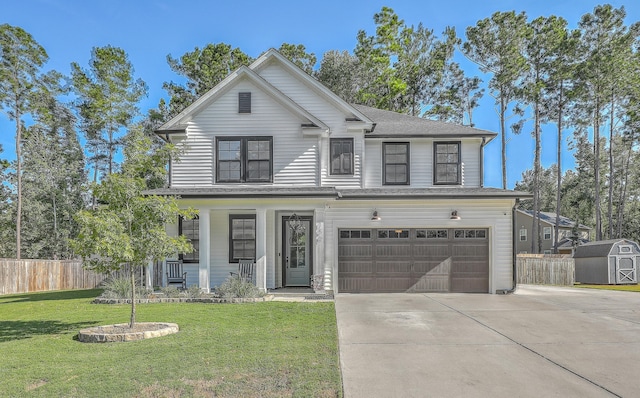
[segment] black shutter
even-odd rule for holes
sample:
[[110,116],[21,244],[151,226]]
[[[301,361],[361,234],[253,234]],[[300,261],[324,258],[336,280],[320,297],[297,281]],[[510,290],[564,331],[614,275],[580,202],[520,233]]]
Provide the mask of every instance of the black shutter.
[[251,92],[240,92],[239,95],[239,113],[251,113]]

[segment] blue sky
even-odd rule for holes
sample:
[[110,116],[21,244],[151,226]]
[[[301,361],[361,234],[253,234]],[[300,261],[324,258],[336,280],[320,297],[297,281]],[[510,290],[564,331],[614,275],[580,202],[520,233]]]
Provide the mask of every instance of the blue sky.
[[[205,44],[224,42],[254,57],[272,47],[278,48],[282,43],[302,44],[320,60],[325,52],[331,50],[354,50],[359,29],[374,34],[373,15],[384,6],[389,6],[409,25],[422,23],[439,35],[446,26],[454,26],[459,36],[464,37],[465,28],[497,11],[525,11],[531,20],[539,16],[559,15],[568,20],[570,27],[575,27],[581,16],[605,1],[589,0],[453,0],[449,1],[435,0],[390,1],[370,0],[277,1],[251,0],[240,1],[186,0],[0,0],[0,22],[23,27],[46,49],[50,58],[44,70],[54,69],[69,75],[71,61],[87,67],[92,47],[111,45],[124,48],[134,66],[136,77],[142,78],[149,87],[148,97],[140,103],[141,111],[156,107],[160,98],[168,98],[161,84],[166,81],[183,81],[167,66],[166,57],[170,53],[174,58]],[[520,136],[509,135],[508,150],[508,184],[511,189],[524,170],[531,168],[533,160],[533,139],[526,128]],[[486,148],[485,186],[501,187],[500,145],[498,137]],[[499,124],[492,97],[486,94],[474,116],[476,127],[498,132]],[[15,125],[0,113],[0,141],[5,151],[0,157],[14,159]],[[553,126],[544,127],[542,161],[546,168],[555,162],[555,134]],[[624,6],[627,12],[627,24],[638,21],[640,16],[640,1],[608,1],[615,7]],[[458,53],[456,57],[468,75],[477,75],[487,81],[491,78],[480,73],[475,66]],[[568,154],[563,161],[563,169],[573,168],[573,160]]]

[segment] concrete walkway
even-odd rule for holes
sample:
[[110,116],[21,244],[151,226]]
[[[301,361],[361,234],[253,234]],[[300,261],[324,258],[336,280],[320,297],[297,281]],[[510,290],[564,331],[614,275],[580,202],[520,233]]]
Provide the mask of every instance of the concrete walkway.
[[640,293],[534,286],[521,286],[513,295],[456,294],[338,294],[336,304],[342,374],[346,398],[377,397],[640,397]]

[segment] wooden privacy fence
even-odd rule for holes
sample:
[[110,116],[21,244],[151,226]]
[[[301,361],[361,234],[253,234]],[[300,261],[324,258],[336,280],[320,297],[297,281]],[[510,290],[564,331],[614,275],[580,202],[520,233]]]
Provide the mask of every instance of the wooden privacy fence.
[[575,270],[574,259],[569,257],[564,257],[560,255],[534,255],[529,254],[525,255],[518,255],[516,264],[517,270],[518,283],[527,284],[538,284],[561,285],[572,286],[575,281]]
[[0,259],[0,294],[10,294],[40,291],[77,289],[87,289],[97,287],[105,279],[106,275],[83,269],[81,260],[44,260],[28,259],[24,260],[6,259]]
[[[0,295],[34,292],[39,291],[83,289],[89,289],[97,287],[107,278],[111,276],[129,276],[129,270],[127,264],[120,270],[109,275],[96,272],[82,268],[82,260],[46,260],[28,259],[24,260],[6,259],[0,259]],[[159,287],[162,282],[162,262],[158,262],[153,266],[152,284]],[[145,281],[144,275],[145,269],[141,269],[139,279]]]

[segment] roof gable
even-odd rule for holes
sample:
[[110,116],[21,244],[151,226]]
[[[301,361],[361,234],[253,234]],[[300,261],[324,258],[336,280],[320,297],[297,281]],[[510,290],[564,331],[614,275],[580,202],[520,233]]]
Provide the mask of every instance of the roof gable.
[[302,127],[309,128],[317,128],[322,132],[330,130],[326,124],[296,103],[252,70],[246,66],[242,66],[232,73],[173,118],[157,129],[156,132],[161,133],[185,129],[188,122],[204,109],[219,98],[237,84],[241,79],[246,78],[270,96],[277,102],[290,111],[295,114],[306,120]]
[[255,60],[249,67],[258,73],[271,62],[278,62],[286,70],[301,81],[308,87],[332,104],[347,115],[346,120],[353,121],[363,122],[368,125],[369,129],[373,127],[374,123],[368,116],[361,112],[358,108],[347,102],[334,93],[316,79],[305,72],[275,49],[271,48]]

